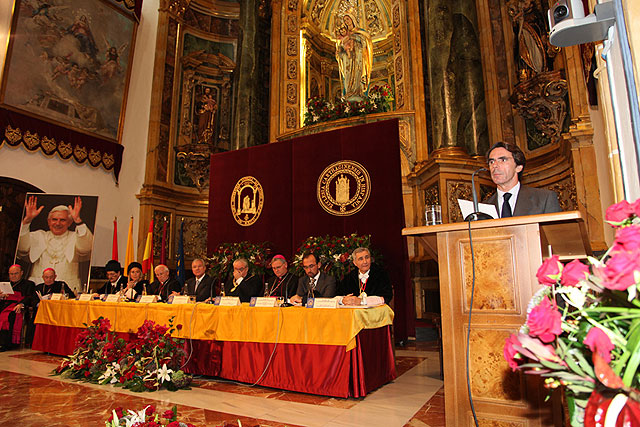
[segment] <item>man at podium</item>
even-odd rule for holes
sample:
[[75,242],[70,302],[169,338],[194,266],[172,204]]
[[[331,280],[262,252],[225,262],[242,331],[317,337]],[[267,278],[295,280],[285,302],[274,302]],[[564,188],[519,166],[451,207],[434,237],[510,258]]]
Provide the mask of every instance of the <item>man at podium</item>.
[[522,174],[526,161],[524,154],[518,146],[503,142],[496,142],[488,151],[486,157],[491,178],[497,187],[496,193],[485,202],[494,205],[502,218],[508,217],[560,212],[561,210],[556,193],[546,189],[528,187],[521,184]]

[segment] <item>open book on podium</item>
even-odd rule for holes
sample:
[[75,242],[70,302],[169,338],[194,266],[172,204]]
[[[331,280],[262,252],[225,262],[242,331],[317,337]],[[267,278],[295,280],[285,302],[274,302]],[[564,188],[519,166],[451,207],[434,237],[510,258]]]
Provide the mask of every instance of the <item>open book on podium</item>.
[[[512,372],[502,357],[505,339],[512,333],[516,333],[525,322],[529,300],[540,288],[535,275],[543,259],[552,253],[565,260],[585,257],[592,253],[584,222],[579,211],[564,212],[478,221],[405,228],[401,234],[416,238],[431,257],[438,261],[442,317],[443,360],[445,381],[449,386],[445,388],[445,410],[447,426],[473,425],[467,391],[465,368],[469,309],[475,263],[475,283],[470,333],[470,359],[469,364],[472,394],[477,417],[487,422],[506,422],[526,426],[549,425],[557,409],[552,411],[551,404],[543,402],[546,392],[536,378]],[[474,264],[470,255],[473,246]],[[472,241],[468,241],[470,226]]]

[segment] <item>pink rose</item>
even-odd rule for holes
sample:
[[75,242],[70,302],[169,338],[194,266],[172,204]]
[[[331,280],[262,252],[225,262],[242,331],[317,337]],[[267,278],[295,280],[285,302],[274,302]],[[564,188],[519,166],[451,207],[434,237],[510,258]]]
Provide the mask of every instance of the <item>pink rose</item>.
[[520,342],[515,334],[511,334],[505,341],[503,352],[504,357],[514,372],[519,366],[517,361],[522,359],[518,351],[514,347],[514,345],[520,346]]
[[622,251],[612,254],[611,258],[606,262],[605,266],[600,269],[599,272],[603,280],[603,286],[609,289],[623,291],[635,284],[634,271],[640,271],[640,251],[637,250],[632,252]]
[[561,323],[561,315],[554,304],[546,297],[541,300],[541,302],[531,310],[527,319],[527,323],[530,335],[539,337],[541,341],[548,343],[552,341],[562,332]]
[[616,234],[615,242],[612,251],[626,250],[627,251],[634,251],[640,249],[640,226],[636,225],[630,225],[632,226],[622,227],[617,229]]
[[583,343],[588,346],[592,353],[596,352],[609,364],[611,360],[611,352],[615,347],[612,343],[607,334],[597,327],[592,327],[589,331]]
[[562,286],[576,286],[580,281],[585,279],[589,272],[589,268],[583,263],[576,259],[564,266],[562,273],[560,282]]
[[630,206],[632,206],[635,216],[640,217],[640,199],[638,199]]
[[552,256],[552,257],[545,259],[540,267],[537,272],[536,275],[540,284],[550,286],[556,283],[558,279],[562,269],[562,265],[559,261],[559,257],[556,255]]
[[625,200],[623,200],[620,202],[612,205],[607,208],[605,216],[605,220],[615,223],[620,223],[628,219],[632,215],[634,214],[634,207]]

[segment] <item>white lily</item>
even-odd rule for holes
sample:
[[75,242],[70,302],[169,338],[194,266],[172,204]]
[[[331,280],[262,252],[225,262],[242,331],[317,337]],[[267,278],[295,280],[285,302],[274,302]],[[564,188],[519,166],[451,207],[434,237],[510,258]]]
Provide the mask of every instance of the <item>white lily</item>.
[[166,381],[170,381],[171,377],[170,373],[174,372],[170,369],[168,369],[166,364],[163,364],[162,368],[157,370],[158,379],[161,383]]

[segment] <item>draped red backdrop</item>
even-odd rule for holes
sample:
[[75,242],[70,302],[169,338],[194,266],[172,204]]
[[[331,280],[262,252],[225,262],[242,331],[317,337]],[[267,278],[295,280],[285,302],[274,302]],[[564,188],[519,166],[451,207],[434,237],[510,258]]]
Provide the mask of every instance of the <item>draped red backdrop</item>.
[[[246,241],[257,242],[271,241],[275,250],[290,259],[304,239],[310,236],[362,234],[370,234],[372,246],[381,253],[394,286],[394,299],[392,304],[395,312],[394,329],[396,341],[405,340],[415,327],[414,308],[407,253],[406,240],[401,234],[404,223],[404,215],[400,163],[400,147],[398,121],[394,119],[336,130],[211,156],[208,231],[208,253],[221,243]],[[360,163],[369,172],[371,187],[370,197],[361,211],[349,216],[336,216],[325,211],[317,200],[318,178],[327,166],[342,159]],[[250,226],[241,226],[234,219],[231,209],[231,196],[237,181],[246,176],[252,176],[260,182],[264,192],[264,205],[258,220]]]

